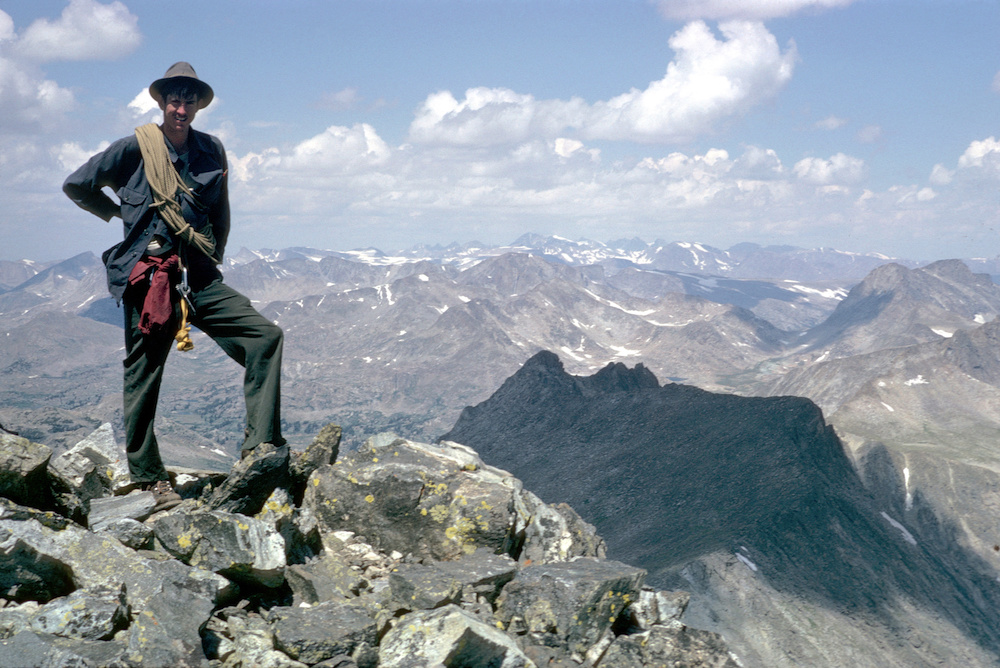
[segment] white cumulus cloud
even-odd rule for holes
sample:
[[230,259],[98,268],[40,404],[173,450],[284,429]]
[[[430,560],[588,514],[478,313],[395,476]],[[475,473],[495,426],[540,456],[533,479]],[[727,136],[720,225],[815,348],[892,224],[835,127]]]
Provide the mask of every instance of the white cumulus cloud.
[[1000,142],[992,136],[986,139],[978,141],[973,141],[963,154],[958,161],[959,168],[982,167],[991,165],[1000,166]]
[[48,130],[58,126],[66,114],[75,107],[75,98],[70,90],[47,78],[41,68],[41,64],[53,61],[110,58],[120,58],[134,50],[142,39],[136,25],[137,19],[119,2],[103,5],[93,0],[72,0],[57,20],[38,19],[18,34],[12,18],[0,10],[0,115],[6,120],[0,126],[0,136],[28,131]]
[[43,76],[33,68],[23,66],[14,60],[0,56],[0,114],[6,120],[0,126],[0,135],[11,134],[31,129],[49,129],[57,125],[64,114],[73,108],[75,101],[71,92]]
[[35,62],[46,62],[64,60],[120,59],[128,55],[141,44],[141,35],[137,26],[137,17],[129,12],[125,5],[117,1],[105,5],[93,0],[72,0],[57,20],[38,19],[24,31],[13,50],[19,57]]
[[863,160],[842,153],[838,153],[827,159],[813,157],[802,159],[794,165],[793,170],[796,176],[801,180],[818,185],[840,185],[857,183],[864,179],[866,172],[866,167]]
[[652,143],[688,139],[712,132],[719,124],[774,96],[790,80],[798,56],[793,43],[783,52],[772,34],[760,23],[737,21],[720,24],[720,40],[704,22],[690,23],[672,36],[668,44],[676,53],[663,78],[653,82],[644,90],[634,89],[617,97],[590,105],[580,98],[565,100],[543,100],[507,89],[479,87],[467,90],[462,101],[446,90],[427,96],[410,127],[410,138],[413,142],[464,145],[497,145],[521,142],[533,138],[551,139],[574,130],[583,140],[626,140]]
[[851,4],[856,0],[660,0],[658,6],[661,14],[666,18],[683,20],[700,19],[713,19],[720,20],[734,18],[760,20],[787,16],[806,10],[820,10],[845,7]]

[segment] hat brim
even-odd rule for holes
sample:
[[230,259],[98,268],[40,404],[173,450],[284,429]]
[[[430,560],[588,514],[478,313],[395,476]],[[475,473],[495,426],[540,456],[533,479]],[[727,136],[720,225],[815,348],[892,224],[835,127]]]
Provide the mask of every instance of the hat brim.
[[169,82],[183,82],[192,86],[198,90],[198,109],[201,110],[208,106],[214,98],[214,91],[208,84],[196,78],[184,76],[172,76],[162,78],[155,81],[149,86],[149,93],[158,103],[162,105],[164,101],[160,90],[162,86]]

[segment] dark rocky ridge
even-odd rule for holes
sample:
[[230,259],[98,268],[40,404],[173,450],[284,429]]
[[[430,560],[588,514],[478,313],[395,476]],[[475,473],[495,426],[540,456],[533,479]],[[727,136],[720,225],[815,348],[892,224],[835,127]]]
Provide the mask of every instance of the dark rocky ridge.
[[[812,401],[793,397],[753,398],[719,395],[680,385],[660,386],[646,369],[613,365],[590,377],[569,376],[553,353],[539,353],[484,403],[466,409],[453,429],[441,438],[469,443],[489,463],[509,469],[548,502],[568,502],[607,539],[610,556],[643,566],[657,585],[687,583],[708,615],[693,615],[701,625],[721,631],[744,660],[760,666],[799,665],[809,655],[814,666],[933,665],[938,657],[960,654],[973,665],[1000,664],[1000,590],[993,565],[946,539],[956,528],[934,521],[931,507],[920,507],[937,534],[924,526],[919,543],[901,521],[902,501],[887,502],[901,486],[894,468],[870,458],[866,476],[883,478],[878,498],[865,488],[835,434]],[[822,634],[789,620],[791,608],[824,621],[831,629]],[[877,661],[864,656],[877,649],[887,653]],[[747,573],[733,575],[732,564]]]

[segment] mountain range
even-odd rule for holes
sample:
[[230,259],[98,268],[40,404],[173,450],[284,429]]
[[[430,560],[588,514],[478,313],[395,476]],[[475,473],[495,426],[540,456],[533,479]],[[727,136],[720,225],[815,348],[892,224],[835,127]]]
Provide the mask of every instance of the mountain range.
[[[685,585],[702,602],[689,610],[692,625],[718,629],[749,656],[768,656],[750,637],[772,626],[787,654],[813,665],[838,665],[809,640],[822,629],[837,629],[833,640],[861,656],[884,650],[885,644],[922,642],[921,661],[953,642],[975,666],[994,641],[973,622],[985,600],[975,587],[1000,577],[1000,544],[995,517],[1000,504],[1000,392],[998,259],[922,261],[871,255],[743,244],[723,251],[700,244],[625,240],[602,244],[528,235],[504,247],[470,243],[386,253],[375,250],[329,251],[303,248],[236,252],[223,270],[227,280],[286,330],[283,409],[285,433],[293,445],[302,445],[330,421],[343,425],[348,450],[379,431],[391,430],[417,440],[431,441],[454,428],[464,408],[485,402],[541,350],[557,355],[562,374],[577,378],[613,376],[638,393],[729,396],[686,417],[694,435],[704,417],[734,410],[750,425],[773,430],[741,402],[794,396],[810,400],[816,411],[795,400],[782,400],[804,423],[829,426],[824,447],[822,484],[809,476],[806,459],[790,463],[802,490],[816,485],[815,504],[788,501],[802,513],[785,515],[788,542],[841,545],[844,531],[858,538],[846,563],[887,575],[899,592],[890,611],[869,605],[857,628],[846,624],[852,599],[825,604],[829,586],[811,584],[802,570],[783,588],[756,574],[791,568],[801,553],[784,547],[780,537],[752,535],[746,523],[774,516],[745,505],[728,509],[730,516],[749,511],[736,532],[722,515],[713,520],[726,540],[723,551],[688,537],[666,550],[662,542],[646,546],[665,582]],[[105,422],[120,426],[121,312],[106,294],[103,269],[96,255],[87,253],[59,262],[0,262],[0,426],[58,450],[71,446]],[[226,471],[233,462],[242,430],[241,370],[197,331],[194,351],[170,355],[156,428],[165,457],[172,465]],[[936,589],[919,573],[924,566],[953,579],[941,628],[927,621],[928,599]],[[623,419],[615,438],[644,438],[644,420]],[[767,610],[764,622],[740,615],[749,608]],[[815,549],[813,564],[842,554]],[[898,556],[912,542],[916,540],[921,555]],[[899,625],[912,612],[914,632]],[[592,523],[586,503],[573,506]],[[904,541],[886,552],[885,541]]]

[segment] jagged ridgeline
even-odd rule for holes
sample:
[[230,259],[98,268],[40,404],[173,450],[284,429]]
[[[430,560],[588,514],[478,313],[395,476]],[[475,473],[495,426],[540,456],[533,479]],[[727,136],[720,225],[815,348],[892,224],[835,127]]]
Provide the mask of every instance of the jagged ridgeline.
[[123,456],[107,424],[73,448],[56,456],[47,446],[0,433],[0,668],[52,667],[153,668],[198,667],[253,668],[477,668],[709,666],[735,668],[739,665],[717,634],[687,627],[679,619],[688,604],[689,594],[646,588],[644,570],[604,558],[605,542],[568,505],[547,505],[507,472],[486,465],[473,450],[460,444],[422,444],[382,433],[354,452],[340,456],[341,427],[326,426],[303,453],[263,444],[226,474],[171,469],[174,484],[185,500],[173,510],[154,514],[153,493],[131,490]]
[[1000,588],[981,557],[955,548],[953,533],[942,527],[940,542],[920,541],[864,487],[834,432],[814,403],[799,397],[738,397],[675,384],[662,386],[648,369],[614,364],[587,378],[568,375],[555,353],[537,353],[485,402],[465,409],[453,429],[441,438],[471,445],[489,463],[509,470],[548,502],[568,502],[607,539],[610,557],[647,568],[655,586],[690,588],[693,598],[684,621],[720,632],[746,666],[861,666],[998,665],[1000,645]]

